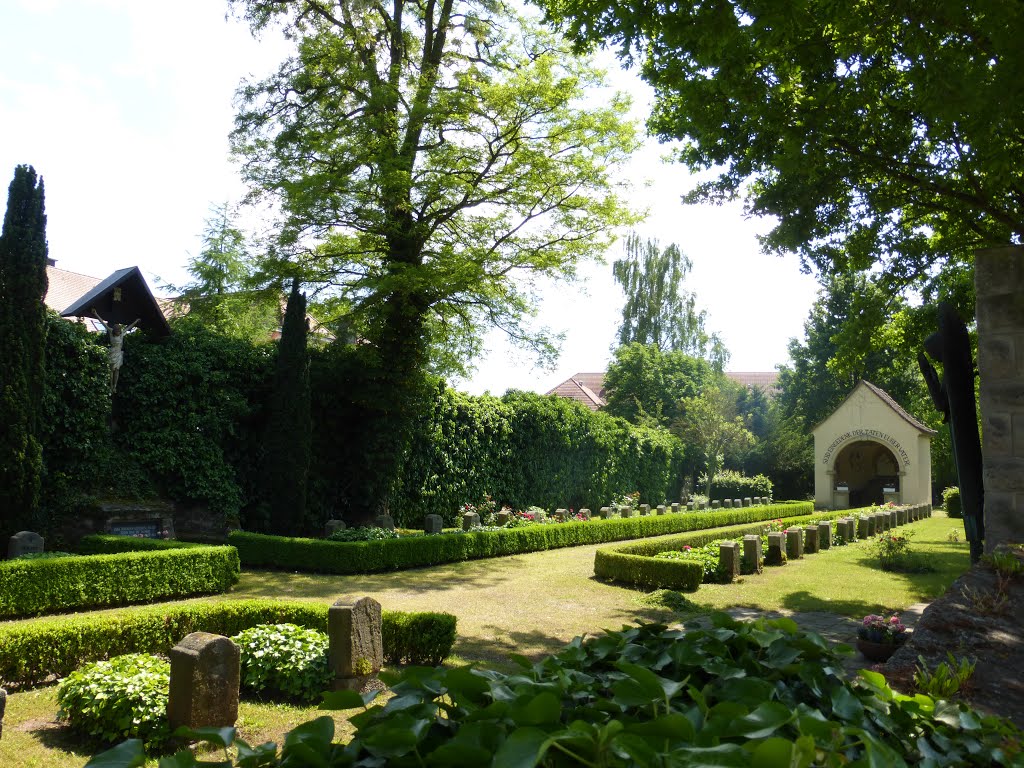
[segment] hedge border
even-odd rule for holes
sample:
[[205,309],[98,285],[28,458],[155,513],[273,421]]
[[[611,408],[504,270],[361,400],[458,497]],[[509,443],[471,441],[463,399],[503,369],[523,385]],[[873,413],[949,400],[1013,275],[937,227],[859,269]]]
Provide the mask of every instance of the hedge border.
[[107,534],[93,534],[82,537],[77,548],[78,552],[83,555],[112,554],[141,551],[161,551],[173,549],[193,548],[203,546],[202,544],[171,539],[160,539]]
[[[720,539],[732,539],[751,534],[756,535],[762,532],[764,524],[745,524],[722,527],[711,531],[660,539],[656,542],[641,542],[595,551],[594,575],[600,579],[650,589],[662,588],[695,591],[703,581],[703,568],[700,564],[681,560],[664,560],[652,557],[660,552],[680,548],[684,546],[699,547]],[[853,509],[818,512],[781,519],[786,527],[817,521],[830,521],[840,518],[865,514],[874,511],[874,506]],[[676,567],[665,567],[662,563],[673,563]]]
[[[45,681],[51,676],[64,677],[85,663],[128,653],[165,653],[189,633],[202,631],[229,636],[259,624],[292,623],[326,632],[329,605],[319,603],[255,599],[174,606],[152,606],[128,611],[112,616],[69,616],[0,626],[0,679],[4,684],[26,686]],[[449,656],[457,635],[457,617],[447,613],[383,611],[382,632],[385,659],[390,663],[439,664]]]
[[240,562],[237,550],[232,545],[112,554],[75,556],[49,559],[11,560],[0,563],[0,620],[87,609],[103,608],[225,592],[239,580]]
[[812,502],[794,502],[786,504],[763,505],[727,510],[671,513],[638,517],[533,525],[495,531],[435,535],[364,542],[335,542],[319,539],[281,537],[238,531],[229,533],[228,542],[237,548],[243,566],[341,574],[361,574],[429,566],[474,559],[512,555],[558,548],[650,537],[718,527],[731,524],[760,522],[798,511],[813,511]]

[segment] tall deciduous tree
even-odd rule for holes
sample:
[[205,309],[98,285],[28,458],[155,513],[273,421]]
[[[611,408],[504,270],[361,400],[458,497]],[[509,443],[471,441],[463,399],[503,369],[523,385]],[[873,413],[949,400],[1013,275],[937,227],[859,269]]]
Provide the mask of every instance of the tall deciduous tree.
[[279,23],[297,49],[271,78],[242,87],[233,145],[255,199],[266,196],[279,205],[283,217],[276,255],[291,262],[277,270],[286,275],[299,264],[305,282],[333,286],[347,297],[369,350],[367,364],[374,391],[366,398],[367,467],[352,470],[382,480],[358,496],[354,516],[365,519],[387,504],[421,397],[420,374],[438,347],[466,355],[479,350],[480,329],[491,324],[544,353],[554,351],[550,340],[523,325],[533,306],[533,287],[540,277],[573,277],[578,263],[606,249],[612,228],[635,220],[615,193],[612,172],[636,146],[635,127],[622,119],[627,102],[614,93],[584,102],[584,89],[602,84],[590,62],[572,57],[563,43],[501,2],[443,0],[380,2],[235,0],[257,33]]
[[636,424],[666,427],[681,415],[680,403],[683,398],[695,396],[707,384],[714,380],[713,368],[707,361],[680,351],[665,351],[652,344],[630,343],[615,349],[613,359],[608,368],[604,382],[606,393],[606,411]]
[[0,236],[0,389],[0,536],[9,535],[23,527],[38,527],[42,453],[38,420],[44,384],[45,360],[46,310],[43,302],[47,289],[46,266],[47,262],[46,223],[43,182],[31,166],[18,165],[9,188],[7,207]]
[[717,334],[708,334],[705,327],[706,311],[696,309],[696,294],[683,286],[692,269],[692,261],[673,243],[661,250],[657,240],[645,239],[634,233],[625,239],[625,257],[613,262],[613,274],[626,296],[618,338],[619,346],[635,343],[654,345],[664,352],[672,351],[709,359],[720,372],[727,361],[728,353]]
[[298,279],[293,279],[281,332],[273,388],[270,399],[265,444],[264,483],[269,515],[269,531],[284,536],[310,532],[306,517],[307,482],[311,455],[311,419],[309,365],[307,349],[306,297],[300,292]]
[[823,271],[867,268],[878,261],[888,279],[900,283],[922,276],[936,263],[970,261],[977,246],[1024,241],[1024,16],[1024,3],[1001,0],[955,0],[842,3],[814,0],[796,5],[768,0],[694,0],[680,4],[567,0],[542,0],[552,18],[562,22],[579,42],[610,41],[641,65],[641,73],[657,93],[649,127],[661,137],[684,139],[678,158],[691,169],[715,169],[719,176],[696,187],[691,200],[722,200],[746,194],[748,212],[778,216],[778,223],[763,241],[769,251],[799,251],[805,263]]

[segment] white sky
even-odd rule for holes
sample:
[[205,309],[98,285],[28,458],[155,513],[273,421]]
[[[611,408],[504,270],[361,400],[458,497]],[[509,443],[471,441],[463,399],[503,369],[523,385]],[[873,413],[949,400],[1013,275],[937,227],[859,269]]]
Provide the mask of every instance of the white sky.
[[[227,136],[233,119],[232,95],[241,78],[271,71],[288,50],[275,40],[253,41],[243,23],[225,20],[226,2],[190,0],[159,4],[136,0],[6,0],[0,15],[0,206],[16,164],[32,164],[45,179],[49,253],[63,269],[101,277],[123,266],[140,265],[156,292],[158,282],[185,282],[185,264],[201,248],[200,235],[211,204],[239,199],[243,191],[234,166],[229,162]],[[685,167],[659,162],[664,149],[651,140],[632,162],[627,175],[634,184],[634,202],[651,213],[638,232],[666,243],[676,241],[695,264],[687,285],[708,312],[708,330],[720,332],[731,354],[730,371],[770,370],[787,360],[786,343],[799,335],[817,289],[813,278],[800,273],[796,257],[778,258],[761,254],[755,236],[768,230],[770,222],[744,219],[738,206],[683,206],[678,200],[695,182]],[[502,394],[507,387],[544,392],[578,371],[601,371],[608,362],[623,299],[611,275],[612,250],[606,264],[586,268],[584,284],[547,290],[538,322],[567,333],[561,357],[554,371],[533,368],[533,360],[508,348],[497,334],[487,338],[488,353],[472,379],[455,385],[468,392]],[[615,85],[633,94],[638,118],[645,116],[650,92],[634,75],[615,74]]]

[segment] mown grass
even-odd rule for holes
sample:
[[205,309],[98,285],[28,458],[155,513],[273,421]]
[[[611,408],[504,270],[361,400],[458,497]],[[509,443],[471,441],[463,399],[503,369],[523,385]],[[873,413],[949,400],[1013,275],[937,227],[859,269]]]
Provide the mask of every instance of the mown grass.
[[[325,601],[371,595],[388,610],[447,611],[459,617],[459,637],[451,663],[481,662],[505,667],[510,652],[538,657],[556,650],[574,637],[642,620],[670,621],[698,613],[740,606],[766,611],[824,611],[858,618],[868,613],[900,610],[938,596],[970,565],[966,542],[952,543],[946,538],[955,527],[963,540],[962,523],[939,514],[906,527],[914,532],[913,547],[936,569],[932,572],[904,574],[883,572],[873,557],[870,542],[860,542],[799,559],[731,585],[706,585],[671,604],[644,599],[644,593],[627,587],[600,582],[593,575],[594,551],[602,544],[367,576],[340,576],[262,571],[245,573],[230,594],[202,599],[216,601],[257,597]],[[82,749],[55,721],[55,688],[49,687],[10,695],[0,748],[0,765],[20,765],[43,768],[84,765],[92,751]],[[242,702],[239,723],[240,735],[251,743],[280,740],[283,733],[299,723],[324,713],[311,709]],[[348,727],[344,717],[337,715],[339,737],[344,738]],[[103,613],[132,611],[127,607]]]

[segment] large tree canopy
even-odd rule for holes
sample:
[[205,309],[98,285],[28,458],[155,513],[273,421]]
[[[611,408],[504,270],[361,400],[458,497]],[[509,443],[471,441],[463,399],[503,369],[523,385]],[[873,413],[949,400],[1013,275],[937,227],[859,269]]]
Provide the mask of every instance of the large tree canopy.
[[864,269],[880,261],[885,276],[898,285],[926,275],[936,263],[966,260],[979,245],[1019,243],[1024,239],[1024,40],[1024,3],[1001,0],[954,0],[841,3],[813,0],[797,5],[769,0],[701,0],[669,5],[639,0],[625,3],[541,0],[551,16],[581,43],[606,41],[619,45],[626,58],[640,61],[642,75],[657,90],[650,128],[663,138],[684,140],[677,157],[692,169],[715,169],[719,177],[697,186],[690,200],[720,200],[744,194],[750,213],[776,215],[780,222],[763,240],[767,251],[798,251],[806,264],[822,271]]

